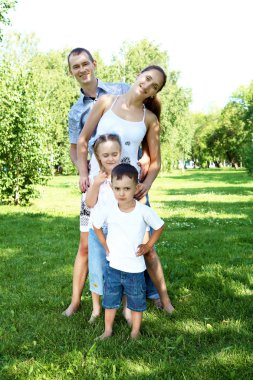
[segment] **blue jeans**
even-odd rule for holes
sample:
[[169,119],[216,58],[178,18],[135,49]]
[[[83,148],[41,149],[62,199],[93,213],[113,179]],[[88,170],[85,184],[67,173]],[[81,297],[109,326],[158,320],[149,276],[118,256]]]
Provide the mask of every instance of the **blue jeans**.
[[107,262],[104,274],[104,289],[103,300],[102,304],[105,309],[116,309],[120,307],[121,301],[123,294],[125,294],[127,298],[127,307],[131,310],[139,312],[146,310],[146,286],[145,281],[144,272],[138,273],[130,273],[121,271],[110,267]]
[[[88,261],[89,275],[90,291],[100,295],[104,294],[103,293],[103,278],[105,267],[107,261],[106,259],[106,255],[104,247],[102,246],[93,229],[90,228],[88,238]],[[103,231],[105,235],[107,235],[107,231],[104,229]]]

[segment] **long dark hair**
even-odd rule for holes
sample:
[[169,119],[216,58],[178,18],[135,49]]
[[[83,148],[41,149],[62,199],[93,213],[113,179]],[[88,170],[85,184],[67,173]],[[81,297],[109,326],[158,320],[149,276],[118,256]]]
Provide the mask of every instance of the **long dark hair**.
[[150,110],[152,112],[157,116],[158,121],[160,121],[161,109],[161,102],[159,97],[157,94],[158,92],[162,90],[162,89],[165,85],[167,80],[167,76],[165,72],[162,68],[161,66],[155,65],[150,65],[146,67],[140,72],[143,73],[147,71],[154,70],[155,70],[159,71],[163,76],[163,82],[161,86],[154,97],[150,97],[146,99],[144,103],[146,108]]

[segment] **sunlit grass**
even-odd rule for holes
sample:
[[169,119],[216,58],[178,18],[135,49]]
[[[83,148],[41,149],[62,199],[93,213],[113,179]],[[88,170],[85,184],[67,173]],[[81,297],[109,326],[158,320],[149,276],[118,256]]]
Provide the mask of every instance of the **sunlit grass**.
[[0,374],[1,380],[30,379],[62,380],[75,379],[179,379],[196,380],[251,379],[253,368],[252,346],[253,280],[252,272],[253,264],[253,180],[242,170],[214,170],[179,171],[159,176],[150,192],[151,204],[165,221],[166,228],[156,247],[162,262],[169,292],[177,311],[174,316],[168,317],[148,303],[148,309],[143,318],[142,335],[138,341],[129,341],[129,329],[122,317],[121,311],[117,314],[114,335],[109,341],[95,343],[94,338],[101,334],[103,327],[102,317],[93,327],[87,323],[91,310],[91,300],[87,285],[84,291],[81,311],[69,320],[60,314],[70,301],[73,264],[79,240],[79,215],[80,196],[78,188],[78,177],[57,177],[49,181],[46,187],[41,188],[41,197],[34,200],[30,207],[2,206],[0,210],[1,298],[0,351],[2,368]]

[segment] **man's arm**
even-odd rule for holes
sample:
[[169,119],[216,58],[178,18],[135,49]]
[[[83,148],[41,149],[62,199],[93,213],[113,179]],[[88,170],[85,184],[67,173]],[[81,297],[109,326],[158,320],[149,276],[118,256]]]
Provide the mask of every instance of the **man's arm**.
[[70,157],[72,162],[77,169],[78,169],[77,164],[77,144],[70,144]]

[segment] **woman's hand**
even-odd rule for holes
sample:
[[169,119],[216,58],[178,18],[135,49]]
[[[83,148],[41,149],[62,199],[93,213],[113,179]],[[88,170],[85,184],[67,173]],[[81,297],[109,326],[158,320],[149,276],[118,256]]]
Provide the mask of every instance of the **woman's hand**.
[[139,200],[145,196],[149,190],[150,188],[149,184],[148,186],[144,181],[143,183],[139,183],[137,186],[136,193],[135,192],[135,197],[138,201]]

